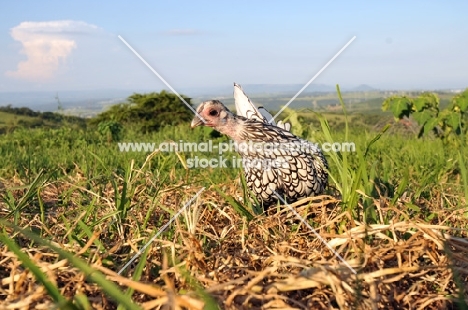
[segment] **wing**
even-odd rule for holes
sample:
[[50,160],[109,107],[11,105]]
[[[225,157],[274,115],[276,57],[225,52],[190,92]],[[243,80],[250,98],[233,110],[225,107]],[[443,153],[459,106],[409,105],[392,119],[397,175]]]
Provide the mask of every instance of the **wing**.
[[[236,109],[236,113],[241,116],[245,117],[249,119],[254,119],[266,123],[270,122],[274,118],[265,108],[261,107],[257,109],[250,99],[245,93],[242,88],[239,84],[234,83],[234,96]],[[280,120],[277,124],[274,120],[270,123],[273,125],[289,131],[291,126],[290,123],[284,123]]]

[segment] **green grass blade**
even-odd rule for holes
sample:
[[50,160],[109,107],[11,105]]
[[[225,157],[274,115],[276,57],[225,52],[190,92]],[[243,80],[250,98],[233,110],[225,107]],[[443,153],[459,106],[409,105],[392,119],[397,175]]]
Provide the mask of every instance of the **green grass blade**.
[[248,221],[252,220],[254,217],[243,205],[234,198],[225,194],[219,187],[215,185],[214,188],[240,215],[247,218]]
[[[147,262],[146,258],[151,248],[152,247],[148,246],[143,253],[142,253],[138,263],[133,273],[132,279],[135,281],[141,280],[140,279],[143,272]],[[128,288],[124,294],[130,298],[134,292],[134,288]],[[119,305],[117,309],[118,310],[123,310],[126,308],[122,305]]]
[[[14,223],[17,224],[18,222],[21,211],[27,207],[38,192],[38,190],[48,181],[48,177],[44,176],[44,170],[41,170],[36,177],[27,187],[26,193],[17,201],[15,201],[13,208],[7,217],[14,215]],[[10,198],[10,204],[12,201]],[[9,204],[11,208],[12,205]],[[9,196],[12,197],[12,194]]]
[[21,251],[21,249],[13,240],[9,238],[6,234],[2,233],[0,236],[0,240],[14,253],[27,269],[29,269],[34,275],[37,281],[42,284],[48,293],[50,297],[54,300],[61,309],[79,309],[75,306],[62,295],[61,295],[59,290],[52,282],[48,280],[48,276],[30,259],[28,255]]
[[463,157],[461,152],[459,151],[458,155],[459,159],[460,170],[462,178],[463,186],[465,197],[465,203],[468,204],[468,173],[466,165],[465,160]]
[[189,271],[184,267],[186,266],[181,266],[177,268],[182,276],[183,277],[184,277],[187,283],[195,290],[197,294],[205,303],[203,310],[217,310],[221,309],[220,307],[214,298],[205,290],[203,286],[196,278],[191,275]]
[[383,129],[367,144],[366,149],[364,155],[364,157],[367,157],[369,151],[371,146],[382,137],[382,136],[391,126],[390,124],[386,124]]
[[88,299],[86,295],[82,294],[78,294],[74,296],[75,303],[79,306],[80,309],[85,310],[91,310],[93,309],[91,304]]
[[83,260],[77,257],[73,254],[58,247],[47,240],[45,240],[31,231],[23,229],[4,221],[0,221],[5,225],[10,227],[37,243],[47,247],[58,253],[61,256],[65,258],[73,265],[77,268],[91,281],[99,285],[99,286],[104,292],[118,303],[124,306],[125,308],[130,310],[135,309],[142,309],[139,305],[135,304],[129,297],[124,294],[114,282],[107,280],[103,274],[90,266]]

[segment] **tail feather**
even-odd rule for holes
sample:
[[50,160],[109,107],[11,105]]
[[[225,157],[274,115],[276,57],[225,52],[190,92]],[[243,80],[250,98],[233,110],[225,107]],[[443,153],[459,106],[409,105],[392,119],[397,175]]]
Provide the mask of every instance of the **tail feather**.
[[240,85],[234,82],[234,96],[236,109],[236,113],[241,116],[245,117],[249,119],[255,119],[261,122],[271,122],[272,125],[277,126],[286,130],[290,132],[291,124],[280,121],[277,123],[273,120],[272,122],[273,117],[265,108],[261,107],[257,108],[245,93]]

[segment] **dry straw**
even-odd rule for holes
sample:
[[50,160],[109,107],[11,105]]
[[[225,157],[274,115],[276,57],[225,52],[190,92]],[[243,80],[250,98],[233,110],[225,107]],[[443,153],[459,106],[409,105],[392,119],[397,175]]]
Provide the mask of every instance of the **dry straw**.
[[[110,219],[94,231],[93,238],[83,238],[84,247],[70,246],[63,237],[71,230],[60,225],[57,214],[71,211],[58,209],[48,216],[47,235],[59,246],[82,257],[85,252],[89,264],[123,289],[130,288],[134,290],[132,298],[145,309],[165,309],[170,306],[174,309],[204,309],[210,295],[222,309],[444,309],[454,306],[459,298],[467,299],[464,287],[468,273],[468,241],[465,233],[442,224],[429,224],[422,221],[402,220],[400,212],[382,200],[378,202],[380,214],[394,214],[389,224],[366,225],[353,219],[347,212],[340,211],[339,201],[329,196],[307,199],[293,206],[314,225],[318,233],[358,272],[356,276],[286,208],[273,209],[249,222],[242,218],[213,190],[208,189],[177,221],[171,235],[162,235],[151,244],[141,278],[137,281],[130,279],[136,265],[130,266],[128,276],[117,275],[118,267],[108,261],[125,263],[158,227],[147,227],[147,231],[110,240],[108,231]],[[16,235],[17,242],[22,242],[23,250],[60,290],[68,299],[78,294],[86,294],[94,309],[115,309],[115,303],[100,290],[99,286],[86,280],[81,271],[46,247],[36,246],[28,248],[29,241]],[[0,309],[51,309],[54,303],[31,273],[5,245],[0,249]],[[174,187],[174,189],[160,192],[158,199],[160,206],[176,212],[184,200],[199,191],[199,187]],[[59,192],[73,187],[71,183],[44,188],[45,200],[54,201]],[[37,216],[31,215],[28,219],[24,218],[20,226],[46,229]],[[103,205],[112,205],[112,188],[100,198]],[[96,239],[108,246],[106,253],[95,250]],[[235,196],[236,188],[231,184],[222,188],[226,193]],[[142,221],[141,211],[128,217],[132,221]],[[159,208],[153,212],[156,219],[165,212]]]

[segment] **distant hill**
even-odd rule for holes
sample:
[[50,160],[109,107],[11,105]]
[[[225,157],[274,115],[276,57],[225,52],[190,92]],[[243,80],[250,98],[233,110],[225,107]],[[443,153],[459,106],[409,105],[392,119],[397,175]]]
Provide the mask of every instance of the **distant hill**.
[[37,112],[25,107],[17,108],[9,105],[7,106],[0,106],[0,134],[13,131],[19,128],[34,128],[38,127],[47,128],[58,128],[64,126],[75,128],[86,128],[86,120],[77,116],[65,115],[59,113],[47,112]]
[[[148,93],[161,91],[160,89],[140,90],[121,90],[109,89],[107,90],[75,91],[64,91],[58,92],[48,91],[0,92],[0,106],[27,107],[35,111],[50,112],[58,111],[59,107],[57,96],[59,98],[63,114],[74,115],[86,118],[94,116],[106,110],[109,106],[124,102],[134,93]],[[286,104],[304,85],[300,84],[242,84],[242,80],[237,82],[241,83],[244,90],[256,104],[262,105],[271,110],[279,110],[281,106]],[[338,104],[335,85],[331,85],[311,83],[294,101],[290,108],[319,108]],[[368,101],[375,98],[384,98],[395,94],[418,95],[421,91],[385,90],[378,89],[366,84],[362,84],[354,87],[339,85],[347,104],[355,104]],[[175,88],[179,93],[191,98],[194,105],[209,99],[218,99],[230,107],[234,106],[233,89],[233,84],[222,86],[183,88]],[[450,98],[454,95],[452,91],[445,91]],[[445,99],[444,95],[440,98]]]
[[[292,93],[297,93],[305,84],[247,84],[242,86],[244,90],[247,94],[269,94]],[[303,91],[307,93],[316,92],[331,92],[335,90],[333,86],[321,84],[311,84]]]
[[78,106],[82,107],[86,107],[90,109],[97,109],[100,111],[107,101],[114,102],[115,100],[122,101],[133,93],[132,91],[112,90],[93,90],[89,91],[62,91],[58,92],[48,91],[36,91],[14,92],[0,92],[0,106],[5,106],[10,105],[13,107],[29,107],[35,110],[42,111],[58,111],[58,102],[57,98],[59,98],[61,104],[64,109],[74,108]]
[[[158,92],[162,90],[158,89],[124,90],[109,89],[105,90],[67,91],[36,91],[14,92],[0,92],[0,106],[24,107],[28,107],[37,111],[48,111],[52,112],[58,110],[58,97],[64,110],[73,110],[73,113],[84,117],[101,112],[107,106],[125,101],[128,97],[134,93],[143,93]],[[260,95],[265,96],[286,95],[291,97],[299,91],[304,85],[302,84],[244,84],[240,83],[249,96],[256,96]],[[179,93],[191,98],[200,98],[200,100],[206,100],[212,98],[229,99],[233,99],[233,84],[223,86],[183,88],[176,89]],[[308,94],[320,92],[335,92],[335,86],[313,83],[304,90],[303,94]]]
[[370,86],[366,84],[362,84],[358,86],[351,89],[351,91],[373,91],[377,90],[377,89]]

